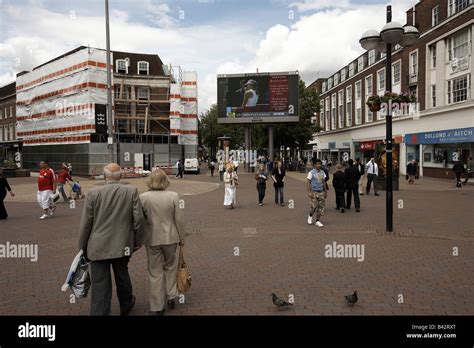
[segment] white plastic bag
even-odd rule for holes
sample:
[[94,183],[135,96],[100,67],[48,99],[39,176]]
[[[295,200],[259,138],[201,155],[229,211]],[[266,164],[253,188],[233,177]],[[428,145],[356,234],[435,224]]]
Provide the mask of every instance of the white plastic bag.
[[89,270],[89,264],[85,259],[83,250],[80,250],[74,259],[72,263],[65,282],[61,289],[65,292],[69,287],[77,299],[86,297],[91,285]]

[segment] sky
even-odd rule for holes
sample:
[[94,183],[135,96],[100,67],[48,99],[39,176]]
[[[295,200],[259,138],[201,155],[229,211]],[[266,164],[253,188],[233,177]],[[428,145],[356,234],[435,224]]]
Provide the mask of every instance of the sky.
[[[298,71],[307,85],[319,77],[327,77],[346,65],[363,52],[358,41],[362,33],[369,29],[380,30],[385,23],[385,6],[391,3],[393,11],[393,21],[406,24],[406,11],[416,4],[417,0],[396,0],[390,1],[368,0],[109,0],[111,43],[111,50],[158,54],[165,64],[179,65],[184,70],[196,71],[198,76],[198,101],[199,113],[205,112],[216,100],[217,74],[277,71]],[[14,81],[16,72],[28,70],[81,45],[105,48],[104,0],[0,0],[0,86]]]

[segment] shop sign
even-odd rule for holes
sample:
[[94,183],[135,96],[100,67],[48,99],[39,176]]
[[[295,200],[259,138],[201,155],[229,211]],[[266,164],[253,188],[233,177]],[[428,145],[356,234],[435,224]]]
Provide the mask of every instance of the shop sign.
[[425,132],[409,134],[405,134],[405,141],[407,145],[424,144],[436,144],[459,143],[474,142],[474,126],[469,128],[465,128],[446,130],[429,132]]

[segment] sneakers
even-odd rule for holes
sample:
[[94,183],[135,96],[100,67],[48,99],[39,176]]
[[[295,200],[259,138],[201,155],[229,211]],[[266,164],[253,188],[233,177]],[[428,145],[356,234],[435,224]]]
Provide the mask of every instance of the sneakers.
[[53,216],[56,209],[57,208],[55,204],[54,206],[49,208],[49,215],[52,216]]
[[321,227],[325,226],[319,221],[317,221],[316,224],[316,226]]
[[44,214],[38,219],[43,220],[45,219],[49,217],[48,216],[47,214]]
[[259,203],[259,206],[263,206],[263,203]]
[[313,219],[311,215],[310,217],[308,214],[308,218],[307,221],[310,226],[313,222]]

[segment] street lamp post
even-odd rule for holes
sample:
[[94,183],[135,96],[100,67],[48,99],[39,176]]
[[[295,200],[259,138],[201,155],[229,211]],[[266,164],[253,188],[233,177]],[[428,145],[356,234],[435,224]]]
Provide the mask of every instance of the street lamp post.
[[[112,86],[111,72],[110,69],[111,65],[110,58],[110,41],[109,18],[109,9],[108,0],[105,0],[105,8],[106,30],[106,58],[107,80],[107,112],[108,134],[107,144],[108,152],[108,162],[113,164],[114,160],[114,152],[113,143],[114,139],[113,130],[112,99],[112,94],[111,90]],[[117,153],[118,157],[120,155]]]
[[[386,53],[386,72],[385,76],[386,84],[386,92],[391,92],[392,88],[392,45],[398,44],[404,47],[414,44],[419,39],[419,33],[417,28],[412,26],[403,26],[396,22],[392,22],[392,12],[391,7],[389,4],[386,9],[386,24],[383,28],[380,34],[375,30],[366,31],[362,36],[359,42],[364,49],[369,50],[375,49],[377,51]],[[393,175],[392,152],[392,107],[390,103],[386,109],[386,203],[386,232],[393,232],[393,194],[392,179]]]

